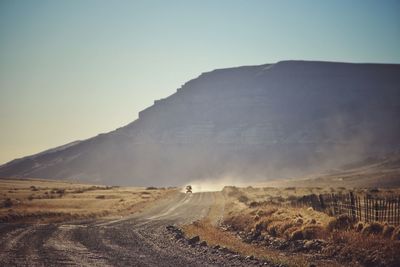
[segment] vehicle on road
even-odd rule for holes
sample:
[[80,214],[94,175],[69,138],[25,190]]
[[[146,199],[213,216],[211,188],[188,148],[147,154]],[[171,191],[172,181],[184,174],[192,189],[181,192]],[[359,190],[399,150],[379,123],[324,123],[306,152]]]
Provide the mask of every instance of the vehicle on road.
[[192,193],[192,186],[191,185],[187,185],[186,188],[186,193]]

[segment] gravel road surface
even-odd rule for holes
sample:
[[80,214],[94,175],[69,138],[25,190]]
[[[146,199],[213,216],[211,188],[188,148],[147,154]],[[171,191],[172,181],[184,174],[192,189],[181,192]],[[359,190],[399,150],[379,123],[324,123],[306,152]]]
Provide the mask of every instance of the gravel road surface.
[[216,199],[217,192],[187,194],[178,193],[165,199],[147,210],[129,217],[111,220],[93,220],[70,223],[48,224],[20,224],[4,223],[0,224],[0,266],[261,266],[271,266],[264,262],[251,259],[246,259],[235,254],[226,252],[206,246],[190,245],[184,240],[177,240],[166,227],[172,225],[177,226],[197,220],[205,216]]

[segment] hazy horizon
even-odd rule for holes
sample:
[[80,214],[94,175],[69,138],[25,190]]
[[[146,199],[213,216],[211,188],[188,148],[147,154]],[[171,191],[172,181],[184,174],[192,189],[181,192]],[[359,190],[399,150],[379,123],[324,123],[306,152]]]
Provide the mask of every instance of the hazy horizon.
[[313,60],[370,63],[400,63],[400,1],[338,1],[330,2],[304,1],[300,2],[280,1],[203,1],[195,2],[167,1],[121,1],[114,3],[103,1],[34,1],[30,2],[0,1],[0,126],[0,165],[15,158],[32,154],[77,140],[81,140],[121,127],[136,119],[139,111],[151,105],[153,101],[170,95],[185,82],[213,69],[247,65],[256,65],[286,60]]

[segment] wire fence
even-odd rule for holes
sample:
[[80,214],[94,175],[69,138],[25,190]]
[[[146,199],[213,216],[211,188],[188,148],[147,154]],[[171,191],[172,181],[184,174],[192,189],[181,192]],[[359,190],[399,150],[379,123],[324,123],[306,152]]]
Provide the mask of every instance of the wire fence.
[[345,194],[323,194],[317,195],[315,194],[304,196],[299,199],[294,203],[295,205],[310,206],[316,210],[324,212],[332,216],[337,216],[345,213],[356,221],[373,222],[385,222],[392,225],[400,225],[400,196],[379,196],[367,194],[363,195],[357,195],[352,192]]

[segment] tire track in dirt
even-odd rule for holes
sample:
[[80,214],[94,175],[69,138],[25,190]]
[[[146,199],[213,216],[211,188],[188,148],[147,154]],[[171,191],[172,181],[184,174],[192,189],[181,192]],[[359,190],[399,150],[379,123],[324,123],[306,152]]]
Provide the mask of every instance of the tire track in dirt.
[[60,262],[68,263],[68,265],[87,266],[110,266],[104,256],[91,251],[79,241],[74,238],[76,232],[81,228],[85,228],[84,226],[74,225],[61,225],[55,232],[48,240],[48,241],[44,246],[45,249],[51,251],[57,255],[59,259],[64,259]]
[[50,258],[54,255],[47,256],[47,252],[42,250],[43,245],[55,229],[55,225],[33,225],[29,226],[23,225],[19,225],[20,229],[19,231],[15,231],[8,236],[3,242],[5,243],[0,253],[0,264],[6,266],[41,266]]

